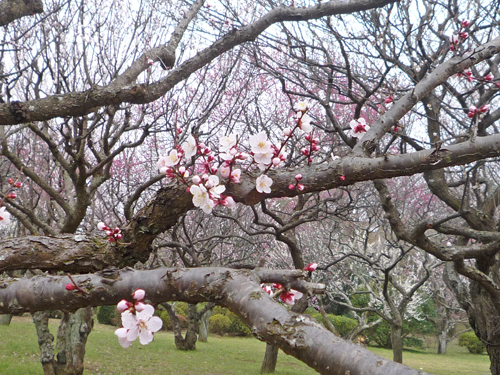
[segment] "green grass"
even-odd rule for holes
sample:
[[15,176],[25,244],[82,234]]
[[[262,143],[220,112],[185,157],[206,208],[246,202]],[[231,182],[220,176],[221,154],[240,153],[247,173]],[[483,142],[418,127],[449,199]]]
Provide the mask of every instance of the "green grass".
[[[115,328],[96,323],[87,343],[86,367],[85,374],[118,375],[135,375],[139,371],[146,370],[149,374],[202,375],[250,375],[259,373],[265,349],[265,344],[253,338],[236,338],[209,336],[209,343],[197,343],[197,350],[193,352],[184,352],[176,350],[173,335],[168,332],[155,333],[155,340],[147,346],[141,346],[137,340],[129,349],[122,349],[114,333]],[[39,353],[35,329],[29,318],[19,318],[15,317],[10,326],[0,326],[0,375],[42,375],[43,371],[39,362]],[[464,348],[451,344],[447,355],[432,354],[436,350],[420,351],[404,351],[403,358],[406,365],[438,375],[489,375],[489,359],[487,355],[472,355]],[[276,375],[311,375],[317,373],[293,357],[280,353]],[[390,350],[375,348],[368,348],[377,354],[390,359],[393,355]],[[51,333],[56,334],[57,330],[56,321],[51,321]]]

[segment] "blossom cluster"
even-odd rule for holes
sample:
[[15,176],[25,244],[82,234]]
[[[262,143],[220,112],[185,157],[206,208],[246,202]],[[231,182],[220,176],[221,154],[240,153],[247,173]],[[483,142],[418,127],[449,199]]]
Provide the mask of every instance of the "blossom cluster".
[[[303,294],[302,292],[292,289],[287,289],[282,285],[278,283],[273,283],[272,287],[261,283],[261,288],[272,297],[278,295],[279,295],[280,300],[284,303],[288,305],[293,305],[296,299],[298,300],[302,298]],[[303,269],[311,273],[317,269],[318,263],[311,263]],[[276,292],[273,292],[273,288],[276,289]]]
[[108,237],[108,241],[113,242],[114,242],[122,238],[121,228],[117,227],[113,228],[115,229],[110,229],[105,223],[101,222],[100,221],[97,225],[98,230],[103,231],[106,235]]
[[[300,150],[307,159],[308,165],[313,162],[314,153],[320,150],[319,139],[313,135],[312,119],[308,113],[309,105],[305,102],[298,102],[294,107],[294,126],[284,128],[283,133],[284,139],[278,147],[269,140],[265,130],[249,136],[247,145],[243,148],[239,135],[233,133],[219,137],[219,148],[217,153],[204,143],[198,142],[193,135],[189,135],[184,143],[177,145],[165,155],[160,157],[157,164],[160,173],[184,183],[191,194],[193,205],[201,209],[206,213],[211,213],[214,207],[221,205],[232,209],[236,205],[233,197],[222,195],[226,190],[226,184],[230,182],[236,184],[241,183],[242,167],[238,164],[245,163],[246,171],[253,166],[262,173],[255,179],[255,190],[262,194],[270,194],[272,190],[273,180],[267,173],[272,168],[278,168],[288,159],[288,154],[285,149],[287,142],[297,133],[301,133],[308,145]],[[366,120],[362,118],[350,122],[351,130],[350,135],[359,139],[369,130]],[[303,191],[305,187],[301,175],[295,175],[295,183],[288,185],[291,190]],[[182,130],[178,129],[178,133],[182,135]]]
[[[0,206],[2,205],[5,199],[10,199],[12,200],[17,198],[17,193],[12,189],[18,189],[22,187],[22,183],[16,179],[8,178],[8,183],[10,186],[8,190],[0,201]],[[6,207],[2,206],[4,207],[0,207],[0,228],[8,226],[11,222],[11,215],[6,209]]]
[[468,33],[464,30],[470,25],[470,21],[466,20],[465,20],[461,22],[459,31],[455,34],[453,34],[450,38],[450,49],[451,51],[455,51],[460,43],[468,39]]
[[117,310],[121,312],[122,328],[116,329],[115,334],[118,338],[120,345],[124,348],[128,348],[135,339],[139,338],[141,345],[146,345],[154,339],[154,333],[160,330],[163,324],[162,320],[158,317],[154,316],[154,306],[144,303],[145,291],[141,289],[136,289],[132,295],[133,303],[126,300],[121,300],[117,305]]

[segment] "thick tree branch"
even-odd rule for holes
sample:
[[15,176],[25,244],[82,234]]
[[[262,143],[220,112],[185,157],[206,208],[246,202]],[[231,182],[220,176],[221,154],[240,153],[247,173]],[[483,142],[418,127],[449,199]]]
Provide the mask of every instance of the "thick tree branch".
[[282,6],[274,9],[254,23],[244,26],[239,29],[234,29],[210,46],[174,69],[166,77],[148,85],[143,84],[119,86],[112,84],[102,87],[95,87],[87,91],[56,95],[45,98],[24,102],[13,102],[9,104],[0,104],[0,125],[16,124],[33,121],[49,120],[56,117],[83,116],[103,106],[119,104],[124,102],[140,104],[149,103],[163,96],[177,84],[189,77],[192,73],[205,66],[217,57],[243,43],[254,40],[269,27],[276,23],[286,21],[303,21],[336,14],[347,14],[363,10],[381,7],[391,3],[397,2],[397,0],[352,0],[348,2],[342,1],[332,1],[305,8]]
[[[427,170],[468,163],[472,161],[493,156],[500,156],[500,134],[486,137],[479,137],[473,142],[466,142],[451,146],[441,155],[430,150],[425,150],[413,153],[379,158],[359,158],[347,157],[338,161],[294,169],[288,169],[268,172],[269,176],[273,179],[272,192],[268,195],[259,193],[255,189],[255,173],[244,173],[240,185],[230,184],[227,191],[234,199],[247,205],[255,204],[269,197],[279,197],[294,196],[298,194],[297,190],[291,191],[287,187],[297,173],[302,173],[305,189],[303,193],[326,190],[367,180],[415,174]],[[99,243],[103,248],[98,250],[90,235],[90,240],[77,243],[70,237],[50,237],[51,246],[39,247],[37,268],[48,270],[57,268],[69,272],[78,272],[79,263],[82,265],[82,272],[96,271],[114,265],[120,267],[131,266],[138,261],[146,261],[151,251],[151,244],[158,235],[173,226],[181,216],[193,208],[192,195],[186,192],[185,185],[172,183],[159,190],[157,194],[145,207],[138,211],[134,217],[124,229],[124,237],[120,243]],[[31,240],[17,239],[17,251],[0,250],[0,271],[24,268],[30,268],[35,266],[31,258]],[[76,259],[69,264],[64,249]],[[399,238],[412,242],[407,232]],[[61,250],[56,255],[52,250],[53,245]],[[0,241],[0,248],[4,248],[4,242]],[[345,180],[339,180],[340,175],[345,176]],[[44,236],[39,241],[45,241]],[[57,240],[62,243],[56,245]]]
[[[264,281],[287,282],[293,287],[304,291],[305,281],[296,278],[297,271],[266,271],[267,278],[260,278],[258,274],[251,271],[220,268],[169,269],[162,268],[148,271],[139,271],[130,269],[120,270],[110,270],[97,274],[74,276],[74,280],[86,293],[66,291],[64,284],[71,282],[67,276],[37,276],[32,278],[8,281],[0,288],[0,313],[15,313],[51,309],[75,310],[80,307],[101,305],[103,300],[111,304],[130,298],[131,293],[137,288],[144,289],[150,303],[156,304],[168,301],[179,300],[191,303],[212,302],[228,308],[242,319],[251,329],[254,335],[259,339],[278,346],[287,353],[294,356],[323,374],[415,375],[424,373],[376,356],[364,348],[343,340],[330,332],[309,317],[291,312],[268,296],[259,285]],[[270,273],[274,273],[275,277],[270,277]]]
[[44,10],[42,0],[4,0],[0,2],[0,26],[5,26],[17,19],[27,16],[33,15],[37,13],[43,13]]

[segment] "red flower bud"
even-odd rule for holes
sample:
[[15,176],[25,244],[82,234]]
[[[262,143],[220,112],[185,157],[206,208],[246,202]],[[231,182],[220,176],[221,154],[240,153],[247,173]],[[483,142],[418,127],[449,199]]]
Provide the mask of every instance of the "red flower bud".
[[11,186],[12,185],[14,181],[12,180],[14,179],[10,178],[9,177],[8,182]]
[[301,152],[304,156],[308,156],[309,154],[309,149],[305,148],[303,148],[302,147]]
[[13,185],[14,187],[19,188],[22,186],[22,183],[18,181],[19,182],[17,182]]
[[293,184],[289,184],[288,188],[290,189],[288,190],[294,190],[295,189],[295,185]]
[[71,283],[67,283],[65,286],[65,289],[69,291],[71,291],[77,288]]
[[343,175],[339,175],[341,176],[339,177],[341,181],[343,181],[347,178]]
[[385,98],[384,102],[387,104],[392,103],[393,101],[393,100],[392,96],[388,96],[390,97]]
[[16,199],[17,197],[17,195],[14,191],[12,194],[11,192],[8,196],[9,199]]
[[470,21],[468,20],[463,20],[461,24],[461,26],[465,28],[469,26],[470,25]]

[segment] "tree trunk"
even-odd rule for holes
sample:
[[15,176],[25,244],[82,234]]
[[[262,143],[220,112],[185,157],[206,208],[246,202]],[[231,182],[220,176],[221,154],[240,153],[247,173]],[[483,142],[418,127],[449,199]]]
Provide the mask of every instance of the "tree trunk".
[[403,359],[403,355],[402,350],[403,352],[402,335],[402,325],[398,324],[391,324],[391,339],[393,354],[393,361],[398,363],[402,363]]
[[279,347],[271,344],[266,344],[266,349],[264,358],[262,364],[261,369],[261,373],[265,374],[266,373],[274,373],[275,371],[277,360],[279,349]]
[[49,318],[47,312],[38,312],[32,315],[37,331],[39,345],[41,352],[41,359],[44,375],[83,375],[84,365],[85,347],[89,333],[91,332],[93,325],[92,311],[91,307],[86,307],[78,310],[74,313],[65,312],[60,324],[57,339],[56,349],[59,351],[55,357],[53,344],[54,336],[49,332],[48,325]]
[[10,325],[11,320],[13,315],[11,314],[0,314],[0,325],[4,325],[6,326]]
[[208,340],[208,333],[209,319],[212,314],[212,310],[210,309],[205,312],[201,317],[199,323],[199,335],[198,340],[201,342],[207,342]]
[[48,324],[49,319],[48,312],[40,311],[32,314],[33,319],[36,329],[38,338],[38,342],[39,346],[41,352],[40,361],[42,365],[44,375],[55,375],[54,362],[54,349],[53,345],[54,337],[49,331]]
[[196,345],[198,329],[198,321],[197,317],[196,304],[188,304],[188,324],[187,331],[185,337],[183,337],[179,319],[175,312],[174,308],[168,303],[161,304],[167,311],[171,320],[174,332],[174,337],[176,348],[183,351],[192,350],[196,350]]
[[471,282],[470,293],[473,307],[467,311],[472,328],[478,337],[486,344],[486,348],[491,362],[490,369],[492,375],[500,375],[500,330],[497,328],[500,327],[500,321],[499,310],[491,296],[485,289],[475,282]]
[[448,340],[446,332],[441,332],[438,336],[437,334],[438,345],[438,349],[437,354],[446,354]]

